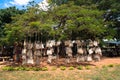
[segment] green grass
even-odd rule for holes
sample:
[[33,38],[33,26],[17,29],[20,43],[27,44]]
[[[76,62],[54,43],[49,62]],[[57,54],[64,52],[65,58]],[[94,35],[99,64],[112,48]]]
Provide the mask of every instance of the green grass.
[[83,66],[78,66],[77,69],[79,70],[83,70]]
[[[17,66],[16,69],[17,69],[20,71],[16,71],[11,68],[8,68],[7,66],[8,71],[4,70],[6,71],[0,71],[0,80],[82,80],[80,79],[85,80],[120,80],[120,65],[114,65],[112,68],[108,66],[105,66],[101,68],[90,69],[90,71],[87,71],[86,69],[86,65],[84,70],[83,71],[83,66],[78,66],[77,68],[81,69],[79,70],[74,68],[74,70],[70,70],[68,69],[73,69],[73,67],[66,67],[62,66],[58,69],[53,71],[48,70],[48,68],[46,67],[43,68],[43,71],[40,70],[40,71],[36,69],[40,69],[38,68],[31,68],[35,70],[33,71],[34,70],[30,71],[32,70],[26,71],[24,71],[23,72],[23,68],[19,68],[22,69],[22,70],[20,70],[19,69]],[[58,70],[62,68],[64,70],[65,68],[65,71],[60,70]],[[47,70],[49,71],[46,71]]]
[[60,66],[61,71],[62,70],[66,70],[66,67],[64,66]]
[[48,68],[47,67],[43,67],[42,66],[41,71],[48,71]]
[[70,66],[72,67],[69,67],[69,70],[74,70],[74,67]]
[[57,67],[54,66],[54,68],[53,66],[51,70],[53,71],[57,70]]
[[[113,63],[112,65],[104,66],[100,69],[95,70],[94,74],[90,75],[89,76],[90,79],[93,80],[119,80],[120,78],[120,73],[119,75],[120,71],[120,66],[113,66]],[[111,71],[111,66],[113,68]]]
[[112,64],[108,65],[108,67],[115,67],[113,66],[115,65]]
[[90,68],[91,70],[91,66],[85,66],[85,69],[89,70]]
[[4,71],[37,71],[42,70],[40,68],[32,67],[25,67],[21,66],[15,67],[10,66],[6,66],[1,69]]

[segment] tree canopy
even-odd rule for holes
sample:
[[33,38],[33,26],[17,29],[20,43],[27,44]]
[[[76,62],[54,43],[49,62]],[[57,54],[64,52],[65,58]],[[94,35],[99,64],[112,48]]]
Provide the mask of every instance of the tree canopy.
[[[61,40],[72,39],[78,39],[76,38],[83,39],[92,39],[99,38],[97,39],[109,38],[113,38],[118,35],[115,33],[117,33],[115,28],[117,27],[118,29],[119,20],[116,21],[116,20],[119,16],[119,9],[118,0],[106,0],[108,1],[100,0],[55,0],[48,0],[50,5],[52,9],[48,9],[48,11],[41,10],[37,4],[31,3],[30,6],[28,6],[26,10],[19,10],[14,7],[0,10],[0,16],[1,20],[0,21],[0,25],[5,27],[2,29],[1,27],[2,32],[3,30],[4,32],[0,34],[1,38],[0,40],[5,43],[12,44],[16,41],[20,41],[24,39],[27,36],[32,36],[36,33],[38,33],[43,36],[43,41],[47,40],[48,38],[51,39]],[[109,9],[111,9],[111,12],[109,13],[105,11]],[[4,36],[1,35],[5,34],[4,35]],[[115,4],[110,4],[113,3]],[[117,5],[118,5],[118,6],[114,6]],[[4,17],[3,15],[4,13]]]
[[20,10],[15,7],[11,7],[4,9],[0,9],[0,38],[1,36],[0,40],[0,44],[4,44],[6,41],[6,40],[2,38],[6,37],[6,36],[4,32],[4,28],[6,24],[13,24],[11,23],[12,21],[12,17],[13,17],[19,14],[21,15],[22,14],[26,11],[24,10]]

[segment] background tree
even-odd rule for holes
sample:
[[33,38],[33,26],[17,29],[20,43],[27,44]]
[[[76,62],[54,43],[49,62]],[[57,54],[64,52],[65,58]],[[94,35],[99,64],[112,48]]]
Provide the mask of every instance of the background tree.
[[6,24],[4,31],[5,30],[6,37],[4,39],[10,43],[7,44],[12,44],[16,41],[21,41],[25,39],[25,37],[32,37],[33,40],[34,36],[33,38],[34,34],[38,34],[38,32],[41,37],[41,35],[45,38],[43,39],[48,39],[46,38],[50,36],[47,35],[50,35],[50,32],[52,28],[51,29],[52,22],[53,21],[49,19],[50,17],[48,12],[45,12],[39,9],[39,6],[33,2],[31,2],[30,5],[27,6],[27,9],[25,13],[21,15],[18,15],[14,17],[12,17],[12,23]]
[[[120,33],[119,32],[120,28],[120,24],[119,26],[120,22],[120,4],[119,6],[120,1],[118,0],[113,0],[115,1],[111,0],[107,0],[109,1],[101,1],[98,7],[100,7],[98,8],[104,10],[105,14],[104,15],[104,20],[106,24],[106,26],[110,28],[115,30],[115,33],[114,38],[117,38],[115,39],[120,40]],[[103,7],[104,4],[108,4],[104,6]]]
[[3,43],[7,40],[4,41],[4,38],[2,38],[6,36],[4,32],[4,28],[5,24],[11,23],[12,21],[12,17],[13,17],[19,14],[22,14],[26,11],[24,10],[20,10],[15,7],[11,7],[4,9],[0,9],[0,45],[5,44]]
[[[112,38],[116,36],[116,30],[112,27],[116,27],[116,24],[117,26],[119,22],[118,15],[119,15],[118,8],[115,9],[112,3],[112,7],[111,4],[113,1],[116,6],[118,1],[116,0],[115,1],[109,0],[110,6],[111,10],[112,8],[112,13],[108,14],[107,14],[106,10],[108,9],[109,5],[106,5],[106,7],[102,7],[103,3],[107,4],[107,2],[105,2],[102,0],[87,0],[87,3],[86,0],[49,0],[50,6],[53,4],[53,7],[47,11],[40,10],[38,5],[33,2],[29,3],[31,4],[27,6],[27,9],[24,14],[17,15],[12,17],[12,22],[6,25],[4,29],[5,33],[4,41],[7,42],[7,41],[12,44],[15,41],[19,41],[23,40],[26,36],[30,36],[35,34],[37,31],[42,37],[43,41],[45,41],[49,39],[63,40],[66,39],[74,39],[78,38],[83,39],[93,39],[97,38],[101,39],[106,38]],[[112,18],[114,17],[115,15],[115,18]],[[103,19],[104,17],[104,21]],[[117,23],[116,21],[117,19]]]
[[64,38],[68,38],[72,39],[72,38],[74,39],[78,37],[84,39],[94,38],[92,39],[96,38],[94,37],[102,38],[104,34],[104,37],[105,35],[104,33],[107,31],[107,28],[104,27],[102,17],[101,17],[103,13],[102,11],[98,10],[96,5],[92,5],[92,4],[88,6],[84,5],[80,6],[78,5],[74,5],[74,2],[69,2],[69,3],[61,5],[62,6],[56,7],[53,11],[53,18],[54,24],[58,24],[57,25],[56,27],[60,30],[57,31],[60,33],[64,33],[62,34],[58,35],[63,37],[64,34]]

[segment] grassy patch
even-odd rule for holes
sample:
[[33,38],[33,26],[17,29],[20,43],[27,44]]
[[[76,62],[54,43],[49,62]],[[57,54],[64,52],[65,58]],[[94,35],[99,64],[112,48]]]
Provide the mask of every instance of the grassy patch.
[[91,70],[91,66],[85,66],[85,69],[89,70],[90,68]]
[[10,66],[6,66],[1,69],[4,71],[14,71],[15,70],[14,67]]
[[108,65],[108,67],[115,67],[113,66],[115,65],[112,64]]
[[69,70],[74,70],[74,67],[70,66],[72,67],[69,67]]
[[53,71],[57,70],[57,67],[52,67],[51,71],[52,70]]
[[37,67],[26,67],[20,66],[18,67],[6,66],[1,69],[4,71],[47,71],[49,69],[46,67],[41,68]]
[[103,65],[102,68],[107,68],[107,66],[105,65]]
[[[120,69],[120,67],[111,65],[107,66],[103,66],[102,68],[95,70],[95,72],[96,73],[89,75],[89,79],[94,80],[119,80],[120,78],[120,73],[119,75],[120,71],[119,67]],[[113,68],[111,71],[111,66]]]
[[42,68],[33,67],[32,70],[35,71],[40,71],[41,69]]
[[[7,66],[3,68],[6,71],[1,71],[0,74],[0,80],[120,80],[120,65],[117,65],[111,68],[107,66],[103,66],[102,68],[95,68],[94,70],[94,68],[89,71],[85,71],[85,69],[83,72],[82,69],[83,70],[84,66],[78,66],[77,68],[78,70],[70,71],[76,68],[72,67],[67,67],[69,70],[65,71],[60,71],[63,70],[66,70],[66,68],[65,66],[61,66],[60,69],[62,70],[57,70],[53,71],[49,71],[47,67],[39,68],[32,67],[30,68],[29,66],[29,70],[31,71],[26,71],[26,67],[23,68],[22,66],[20,67],[13,67],[9,66],[9,67]],[[56,69],[56,67],[53,67],[53,69]],[[79,70],[80,70],[82,70],[80,72]],[[29,77],[27,76],[28,74],[29,76]],[[86,65],[85,68],[86,69]],[[18,70],[20,71],[17,71]]]
[[61,71],[62,70],[66,70],[66,67],[64,66],[60,66]]
[[47,67],[43,67],[42,66],[41,71],[48,71],[48,68]]
[[83,66],[78,66],[77,69],[79,70],[83,70]]

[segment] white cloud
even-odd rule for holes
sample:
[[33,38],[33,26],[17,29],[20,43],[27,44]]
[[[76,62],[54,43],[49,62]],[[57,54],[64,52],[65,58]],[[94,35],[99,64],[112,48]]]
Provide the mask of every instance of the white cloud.
[[10,1],[4,4],[5,7],[16,6],[22,6],[26,5],[31,1],[33,0],[13,0],[11,1]]
[[8,7],[12,6],[6,3],[3,5],[8,8]]
[[32,0],[12,0],[14,1],[10,1],[9,4],[14,5],[19,5],[20,6],[25,5],[29,4],[27,3],[31,1]]
[[49,7],[49,5],[47,1],[48,0],[43,0],[43,1],[39,3],[39,5],[42,10],[47,11]]
[[[4,4],[5,7],[16,6],[23,6],[27,5],[30,1],[34,1],[32,0],[12,0]],[[37,4],[41,7],[39,8],[45,11],[47,11],[49,7],[49,2],[48,4],[47,0],[41,0],[43,1]]]

